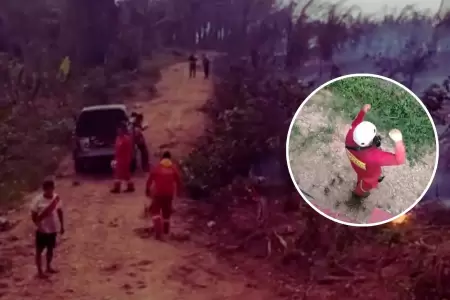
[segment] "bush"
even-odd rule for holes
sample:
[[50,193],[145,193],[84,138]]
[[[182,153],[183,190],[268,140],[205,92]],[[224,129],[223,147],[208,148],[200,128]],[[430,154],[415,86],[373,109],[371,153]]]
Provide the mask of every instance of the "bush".
[[[183,164],[187,180],[188,189],[204,196],[231,182],[237,176],[247,176],[252,165],[270,157],[277,159],[285,165],[285,142],[290,122],[295,112],[310,91],[310,88],[294,79],[285,79],[281,80],[245,65],[237,66],[233,65],[215,85],[215,97],[205,108],[213,122],[208,134]],[[290,180],[286,168],[286,179]],[[227,64],[231,63],[223,61]]]

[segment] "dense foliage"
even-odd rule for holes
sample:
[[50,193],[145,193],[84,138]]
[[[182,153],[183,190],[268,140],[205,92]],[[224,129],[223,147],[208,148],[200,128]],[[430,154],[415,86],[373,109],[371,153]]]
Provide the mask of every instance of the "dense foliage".
[[278,78],[274,75],[261,70],[256,70],[249,64],[242,63],[234,65],[229,61],[222,61],[224,65],[233,65],[216,83],[215,96],[206,109],[213,122],[207,136],[186,161],[185,168],[191,187],[200,188],[205,191],[210,192],[231,182],[236,175],[247,176],[253,164],[257,163],[266,158],[285,161],[285,145],[286,135],[293,115],[301,103],[311,91],[310,86],[300,83],[294,78]]

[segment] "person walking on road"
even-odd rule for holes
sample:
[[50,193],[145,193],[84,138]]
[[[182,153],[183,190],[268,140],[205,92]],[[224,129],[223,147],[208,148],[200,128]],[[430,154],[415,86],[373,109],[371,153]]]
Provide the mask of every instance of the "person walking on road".
[[207,79],[209,78],[210,68],[210,61],[208,57],[207,57],[205,53],[202,58],[203,68],[204,74],[204,78]]
[[133,113],[132,115],[133,119],[132,123],[133,137],[134,142],[138,149],[140,153],[141,163],[142,170],[145,172],[148,172],[149,166],[149,156],[148,149],[145,138],[143,134],[143,132],[146,128],[146,127],[143,123],[143,115],[141,114]]
[[149,209],[155,233],[155,238],[161,240],[163,234],[169,234],[170,230],[170,220],[172,212],[173,199],[179,195],[181,187],[181,176],[179,170],[172,160],[171,153],[169,152],[164,152],[161,160],[151,171],[146,184],[146,193],[147,197],[151,198],[152,202]]
[[395,142],[395,153],[388,152],[381,150],[381,137],[377,134],[377,130],[374,124],[364,120],[365,115],[371,110],[371,104],[365,104],[352,123],[351,127],[346,136],[345,144],[347,155],[353,168],[357,175],[357,181],[355,189],[353,191],[353,195],[360,199],[368,197],[371,190],[377,188],[378,185],[384,178],[381,167],[388,166],[395,166],[404,164],[406,159],[406,151],[401,132],[397,129],[392,129],[389,133],[390,138]]
[[[31,202],[31,218],[36,227],[35,238],[35,247],[36,251],[35,256],[35,262],[38,273],[38,277],[43,278],[47,277],[47,274],[53,274],[58,272],[52,268],[52,262],[56,245],[57,233],[64,234],[64,221],[61,201],[59,196],[55,192],[55,182],[51,179],[46,179],[42,185],[42,192]],[[43,272],[42,263],[42,254],[45,249],[46,251],[46,273]]]
[[189,56],[189,78],[194,78],[196,77],[196,73],[197,59],[194,53]]
[[129,193],[134,192],[135,188],[133,183],[131,180],[131,166],[133,151],[133,142],[131,137],[127,130],[127,126],[125,124],[121,124],[117,130],[117,135],[115,145],[115,159],[113,165],[115,180],[111,193],[117,194],[121,192],[121,185],[122,181],[126,182],[128,188],[123,192]]

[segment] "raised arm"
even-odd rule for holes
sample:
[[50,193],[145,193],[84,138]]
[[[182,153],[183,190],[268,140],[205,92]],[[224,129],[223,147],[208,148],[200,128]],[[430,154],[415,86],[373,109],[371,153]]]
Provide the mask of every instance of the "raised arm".
[[360,123],[364,121],[364,118],[367,112],[371,109],[371,105],[369,104],[365,104],[360,111],[356,117],[351,124],[353,128],[360,124]]
[[387,152],[380,150],[377,153],[375,158],[377,162],[380,166],[395,166],[404,164],[406,160],[406,152],[405,147],[402,141],[398,142],[396,142],[395,147],[395,153]]
[[402,139],[402,135],[400,131],[396,129],[394,129],[389,132],[389,135],[395,143],[395,153],[393,153],[382,151],[377,152],[376,159],[379,165],[384,166],[394,166],[404,164],[406,160],[406,151],[405,146]]

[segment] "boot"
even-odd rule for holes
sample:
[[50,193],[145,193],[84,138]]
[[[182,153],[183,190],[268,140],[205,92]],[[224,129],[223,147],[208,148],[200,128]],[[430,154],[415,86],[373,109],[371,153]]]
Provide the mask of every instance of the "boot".
[[370,192],[366,192],[361,195],[360,195],[356,193],[354,192],[356,191],[352,191],[352,196],[357,199],[361,199],[362,200],[368,198],[370,196]]
[[164,234],[169,234],[170,232],[170,221],[168,220],[164,220],[163,223],[163,230]]
[[347,207],[349,209],[353,211],[357,211],[365,208],[365,204],[364,201],[366,197],[360,195],[352,191],[349,197],[344,203]]
[[133,183],[132,182],[128,182],[127,187],[127,189],[123,192],[128,193],[130,193],[135,192],[135,188]]
[[155,237],[157,240],[161,240],[162,239],[163,227],[162,221],[160,216],[154,216],[153,218],[152,216],[153,228],[155,233]]
[[121,193],[121,183],[119,182],[115,182],[113,188],[109,191],[114,194],[118,194]]

